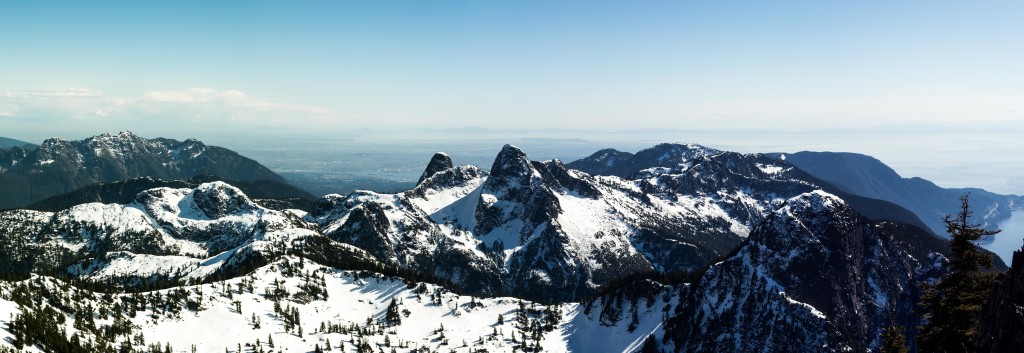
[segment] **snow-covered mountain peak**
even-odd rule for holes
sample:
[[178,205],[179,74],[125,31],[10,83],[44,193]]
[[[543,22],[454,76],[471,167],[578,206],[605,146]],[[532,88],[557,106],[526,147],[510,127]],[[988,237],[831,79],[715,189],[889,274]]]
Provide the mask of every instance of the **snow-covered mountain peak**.
[[240,189],[220,181],[215,182],[205,183],[196,188],[193,194],[193,199],[196,205],[211,219],[217,219],[228,215],[250,210],[260,207],[247,197]]
[[85,148],[81,149],[85,154],[87,158],[107,158],[120,161],[126,161],[148,152],[153,149],[152,144],[148,141],[130,132],[122,132],[116,135],[107,133],[87,138],[82,142]]
[[828,212],[833,213],[838,209],[842,207],[847,207],[847,203],[839,197],[822,190],[815,190],[795,196],[786,201],[786,207],[779,212],[787,212],[793,214],[807,214],[805,213],[818,214]]
[[664,165],[672,163],[682,163],[697,158],[716,154],[721,152],[715,149],[694,144],[663,143],[647,149],[642,150],[636,153],[637,158],[653,161],[655,165]]
[[583,171],[593,175],[612,175],[625,178],[636,179],[635,173],[653,167],[663,167],[674,168],[682,164],[688,164],[695,160],[721,153],[721,151],[695,144],[664,143],[639,151],[635,154],[609,149],[599,151],[585,158],[569,163],[569,167]]
[[38,153],[47,157],[53,157],[55,154],[67,151],[69,152],[75,149],[71,141],[66,140],[59,138],[50,138],[43,141],[40,145],[37,150]]
[[821,246],[822,243],[841,242],[852,225],[862,221],[855,211],[843,200],[836,196],[820,190],[816,190],[795,196],[785,201],[785,205],[776,211],[763,226],[772,230],[756,234],[764,235],[751,240],[779,249],[790,249],[790,251],[807,251],[804,243],[818,244],[811,247],[821,251],[828,252],[829,246]]
[[[487,180],[483,183],[476,207],[476,235],[485,235],[500,227],[509,226],[505,231],[515,234],[514,238],[524,238],[545,220],[553,218],[557,213],[557,200],[549,189],[544,187],[544,178],[521,149],[511,145],[505,145],[495,159]],[[523,225],[524,218],[527,222]]]
[[126,140],[144,140],[144,139],[130,131],[122,131],[116,134],[110,133],[104,133],[87,138],[85,141],[97,141]]
[[57,145],[66,144],[70,142],[70,141],[57,137],[51,137],[53,138],[48,138],[43,141],[40,145],[39,148],[47,147],[51,147]]
[[182,146],[187,149],[196,148],[202,148],[207,146],[201,141],[197,139],[193,138],[189,138],[182,142]]

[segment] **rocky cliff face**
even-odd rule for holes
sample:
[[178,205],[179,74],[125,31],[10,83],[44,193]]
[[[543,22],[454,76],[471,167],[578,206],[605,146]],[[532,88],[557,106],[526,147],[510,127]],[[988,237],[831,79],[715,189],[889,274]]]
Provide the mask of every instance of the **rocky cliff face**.
[[1014,252],[1012,264],[1009,270],[999,275],[996,279],[991,293],[983,307],[978,320],[979,324],[978,335],[978,351],[998,353],[1024,352],[1024,248]]
[[734,255],[711,267],[697,283],[666,326],[667,337],[677,350],[691,352],[740,352],[853,351],[876,349],[882,328],[892,322],[903,323],[913,309],[913,297],[920,275],[929,269],[933,260],[911,256],[901,234],[888,232],[886,227],[868,222],[838,197],[816,190],[790,199],[751,234],[750,238]]
[[29,150],[19,146],[14,146],[7,148],[0,148],[0,174],[1,174],[14,167],[20,162],[27,157]]
[[442,152],[437,152],[431,159],[423,173],[417,182],[418,185],[428,178],[438,173],[451,169],[453,165],[452,161],[448,155]]

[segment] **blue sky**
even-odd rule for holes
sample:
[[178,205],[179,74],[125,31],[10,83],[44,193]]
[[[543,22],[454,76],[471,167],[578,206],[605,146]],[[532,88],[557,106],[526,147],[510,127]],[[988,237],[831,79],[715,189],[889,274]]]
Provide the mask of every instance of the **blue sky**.
[[358,129],[435,128],[474,126],[498,129],[553,128],[830,131],[852,129],[864,134],[894,126],[958,132],[964,125],[1019,132],[1024,115],[1023,1],[505,1],[471,0],[465,1],[66,1],[3,2],[0,6],[0,136],[37,140],[49,136],[77,137],[129,129],[146,136],[215,137],[219,134],[290,134],[296,136],[350,133]]

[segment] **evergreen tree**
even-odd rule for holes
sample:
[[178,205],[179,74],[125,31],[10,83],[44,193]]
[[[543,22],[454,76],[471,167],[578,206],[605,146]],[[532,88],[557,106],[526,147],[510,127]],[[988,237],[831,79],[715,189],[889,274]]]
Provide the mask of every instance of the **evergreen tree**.
[[393,298],[386,310],[385,316],[385,320],[389,326],[396,326],[401,324],[401,315],[399,311],[397,301]]
[[902,332],[902,327],[894,325],[883,331],[881,338],[882,341],[880,349],[880,353],[907,353],[908,349],[906,344],[906,340]]
[[989,231],[976,224],[969,223],[971,213],[967,195],[960,197],[961,203],[960,211],[954,216],[948,216],[944,219],[950,238],[948,244],[951,251],[947,266],[948,271],[937,283],[925,285],[920,308],[925,324],[920,327],[918,338],[919,352],[970,352],[974,346],[977,324],[976,317],[985,299],[988,295],[995,273],[982,270],[991,267],[992,255],[980,249],[973,243],[984,236],[995,235],[999,231]]

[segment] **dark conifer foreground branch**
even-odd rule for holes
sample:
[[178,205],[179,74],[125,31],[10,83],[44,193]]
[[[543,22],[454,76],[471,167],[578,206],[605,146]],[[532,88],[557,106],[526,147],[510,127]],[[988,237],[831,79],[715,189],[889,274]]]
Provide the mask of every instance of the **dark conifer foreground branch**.
[[948,216],[944,219],[950,238],[948,243],[951,251],[947,266],[948,272],[937,283],[925,285],[921,306],[922,316],[926,323],[922,326],[918,338],[919,352],[969,352],[973,350],[977,336],[977,316],[990,290],[995,273],[983,271],[992,266],[992,255],[979,249],[974,242],[985,236],[998,234],[999,230],[993,231],[987,230],[977,224],[972,224],[968,221],[972,213],[969,207],[968,194],[960,197],[961,203],[960,211],[954,216]]

